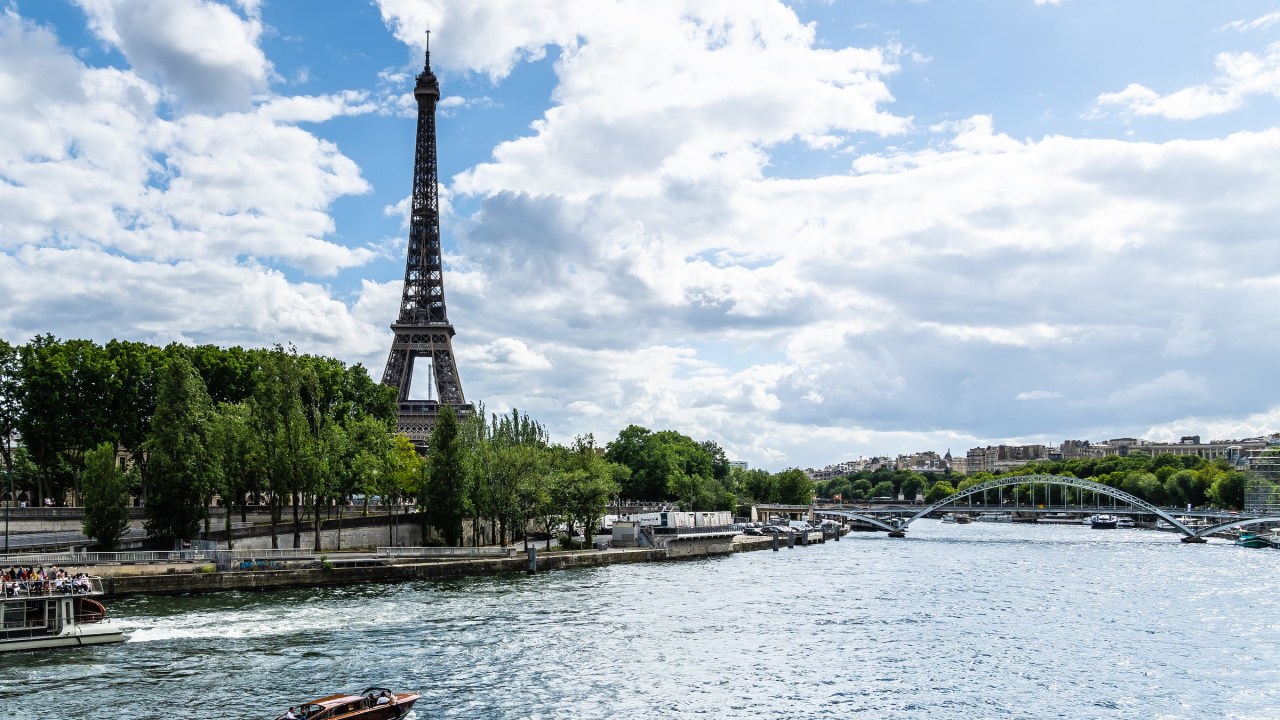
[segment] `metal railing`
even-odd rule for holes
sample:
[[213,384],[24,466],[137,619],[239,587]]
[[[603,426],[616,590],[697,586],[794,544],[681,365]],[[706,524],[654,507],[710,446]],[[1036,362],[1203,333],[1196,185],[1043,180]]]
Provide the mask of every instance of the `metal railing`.
[[470,558],[493,557],[514,557],[517,550],[516,546],[502,547],[376,547],[375,557],[420,558]]
[[732,535],[740,534],[741,530],[731,524],[723,526],[701,526],[668,528],[654,527],[653,532],[659,535],[666,535],[680,537],[703,536]]
[[314,559],[314,551],[310,549],[290,548],[286,549],[230,550],[191,550],[167,551],[31,553],[15,555],[0,556],[0,565],[84,565],[107,564],[135,564],[181,562],[201,562],[214,560],[216,555],[227,553],[234,559],[274,560],[289,559]]
[[17,580],[0,582],[0,593],[6,598],[19,598],[98,595],[102,595],[102,582],[100,577],[83,577],[77,578],[67,578],[62,581],[52,580]]

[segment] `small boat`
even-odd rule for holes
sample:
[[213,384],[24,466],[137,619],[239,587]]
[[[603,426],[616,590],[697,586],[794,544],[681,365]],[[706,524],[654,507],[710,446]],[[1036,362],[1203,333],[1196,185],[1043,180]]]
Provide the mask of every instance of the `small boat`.
[[38,580],[3,581],[0,602],[0,652],[123,642],[124,636],[121,628],[105,621],[106,610],[97,598],[103,595],[101,578],[81,575],[64,581]]
[[420,694],[415,692],[396,693],[384,687],[370,687],[357,694],[336,694],[316,699],[291,708],[283,714],[276,716],[276,720],[386,720],[403,717],[408,714],[416,701],[420,698]]
[[1267,537],[1248,531],[1241,531],[1235,541],[1236,545],[1249,548],[1262,548],[1269,547],[1270,543]]
[[954,524],[956,521],[956,517],[952,514],[948,513],[943,515],[941,519],[942,523]]
[[972,518],[966,514],[956,514],[954,519],[957,524],[968,524],[972,522]]
[[1090,527],[1094,529],[1117,529],[1119,520],[1115,515],[1100,514],[1090,517]]
[[1007,523],[1012,522],[1012,515],[1008,513],[983,513],[978,515],[977,520],[980,522]]

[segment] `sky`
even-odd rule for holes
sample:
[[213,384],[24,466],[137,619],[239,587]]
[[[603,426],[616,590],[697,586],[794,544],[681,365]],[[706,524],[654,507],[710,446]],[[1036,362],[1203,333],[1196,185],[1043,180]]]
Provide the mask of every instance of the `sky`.
[[519,409],[542,423],[559,443],[590,432],[601,446],[630,424],[711,440],[755,468],[819,467],[857,457],[1061,440],[1243,438],[1280,431],[1280,2],[1177,0],[382,0],[0,0],[0,337],[17,344],[36,336],[255,347],[280,344],[362,365],[381,379],[403,282],[416,115],[412,92],[430,30],[431,62],[443,88],[437,120],[446,299],[463,393],[490,413]]

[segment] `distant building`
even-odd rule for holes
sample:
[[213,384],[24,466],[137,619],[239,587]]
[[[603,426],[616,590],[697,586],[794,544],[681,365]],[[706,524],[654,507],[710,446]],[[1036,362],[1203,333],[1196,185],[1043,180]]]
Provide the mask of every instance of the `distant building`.
[[1244,511],[1261,515],[1280,515],[1280,441],[1247,459],[1248,472],[1246,476],[1244,495]]
[[970,474],[980,472],[991,472],[1018,467],[1034,461],[1049,459],[1048,448],[1043,445],[1000,445],[969,449],[966,458],[966,472]]
[[923,473],[945,472],[949,469],[950,451],[945,458],[940,456],[934,451],[926,451],[907,455],[898,455],[894,467],[899,470],[910,470]]
[[736,468],[744,471],[749,469],[748,462],[741,460],[730,460],[729,463],[730,468]]
[[883,455],[871,458],[861,458],[828,465],[821,469],[806,468],[804,471],[809,478],[815,481],[824,481],[834,478],[847,476],[859,472],[865,471],[869,472],[884,467],[895,470],[896,460]]
[[1272,471],[1274,459],[1260,459],[1269,448],[1280,450],[1280,432],[1268,436],[1235,440],[1213,440],[1205,443],[1199,435],[1182,436],[1177,443],[1161,443],[1126,437],[1097,442],[1086,440],[1064,440],[1055,450],[1039,444],[987,446],[969,449],[963,456],[952,456],[949,449],[941,458],[933,450],[888,457],[861,458],[828,466],[820,470],[809,469],[805,471],[813,480],[824,480],[863,471],[873,471],[881,467],[922,472],[950,472],[961,475],[1007,470],[1040,460],[1068,461],[1078,459],[1093,459],[1111,455],[1124,457],[1136,453],[1152,456],[1167,454],[1198,457],[1207,460],[1224,459],[1241,469],[1264,468],[1258,471],[1264,478]]

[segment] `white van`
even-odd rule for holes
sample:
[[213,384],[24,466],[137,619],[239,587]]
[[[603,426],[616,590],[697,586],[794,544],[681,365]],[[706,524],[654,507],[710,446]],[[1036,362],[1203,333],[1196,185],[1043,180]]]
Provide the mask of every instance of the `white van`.
[[800,520],[792,520],[787,523],[796,533],[807,533],[815,530],[815,528],[806,521]]

